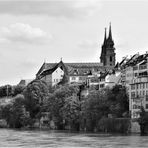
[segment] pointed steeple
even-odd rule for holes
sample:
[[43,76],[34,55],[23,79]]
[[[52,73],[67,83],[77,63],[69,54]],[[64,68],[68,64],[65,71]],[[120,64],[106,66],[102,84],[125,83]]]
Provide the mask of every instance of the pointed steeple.
[[102,62],[104,66],[115,66],[116,55],[114,46],[114,42],[112,37],[111,22],[109,25],[109,33],[107,38],[106,35],[106,27],[105,29],[104,42],[102,46],[100,60],[101,64]]
[[111,21],[110,23],[109,30],[109,34],[108,38],[112,40],[112,36],[111,25]]
[[106,27],[105,29],[104,40],[104,45],[106,42],[106,38],[107,40],[106,35]]

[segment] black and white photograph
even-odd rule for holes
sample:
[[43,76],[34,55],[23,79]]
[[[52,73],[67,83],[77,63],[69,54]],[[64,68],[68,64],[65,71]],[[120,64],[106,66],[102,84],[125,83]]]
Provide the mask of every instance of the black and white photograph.
[[0,0],[0,99],[0,148],[10,147],[13,148],[96,148],[148,148],[148,0]]

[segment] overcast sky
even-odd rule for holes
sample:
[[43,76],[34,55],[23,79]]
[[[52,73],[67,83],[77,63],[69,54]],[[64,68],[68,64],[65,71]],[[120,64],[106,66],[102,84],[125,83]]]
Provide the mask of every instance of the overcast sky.
[[100,62],[101,43],[103,43],[104,33],[104,28],[109,26],[109,22],[112,22],[112,33],[115,44],[117,61],[121,61],[123,56],[135,54],[136,52],[145,53],[148,49],[148,1],[133,1],[135,0],[127,1],[117,1],[110,0],[106,1],[96,0],[23,0],[0,0],[0,68],[1,66],[0,75],[0,85],[9,84],[17,84],[22,79],[30,79],[35,77],[35,75],[43,63],[44,61],[49,62],[59,62],[62,56],[63,62]]

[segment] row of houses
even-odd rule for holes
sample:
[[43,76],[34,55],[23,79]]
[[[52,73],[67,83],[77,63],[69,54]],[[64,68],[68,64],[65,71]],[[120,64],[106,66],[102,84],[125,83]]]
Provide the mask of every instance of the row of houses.
[[116,64],[115,69],[116,71],[120,71],[121,75],[120,80],[120,84],[126,86],[129,97],[129,108],[131,115],[131,117],[132,119],[137,118],[140,116],[140,110],[142,106],[147,112],[148,110],[148,53],[146,52],[145,54],[141,54],[141,55],[138,53],[134,55],[129,58],[127,57],[123,58],[122,62]]

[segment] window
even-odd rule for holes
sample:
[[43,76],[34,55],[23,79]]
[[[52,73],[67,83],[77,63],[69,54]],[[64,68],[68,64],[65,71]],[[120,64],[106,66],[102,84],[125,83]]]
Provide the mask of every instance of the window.
[[133,107],[133,109],[139,109],[142,108],[138,105],[134,104]]
[[133,69],[133,70],[137,70],[138,68],[138,66],[134,66]]
[[110,56],[110,62],[112,62],[112,56]]
[[138,88],[138,83],[137,85],[137,90]]
[[148,95],[146,95],[146,101],[148,101]]
[[73,77],[72,76],[72,80],[75,80],[77,78]]
[[131,86],[131,90],[134,90],[135,89],[135,85],[133,83]]
[[132,99],[135,98],[135,92],[131,92],[131,97]]
[[84,78],[80,77],[79,76],[79,80],[82,80]]
[[104,84],[100,84],[100,88],[103,88],[104,86]]
[[145,91],[143,91],[143,97],[145,95]]
[[142,93],[140,90],[140,95],[141,97]]
[[143,88],[145,88],[145,84],[143,82]]
[[148,109],[148,104],[146,104],[146,109]]

